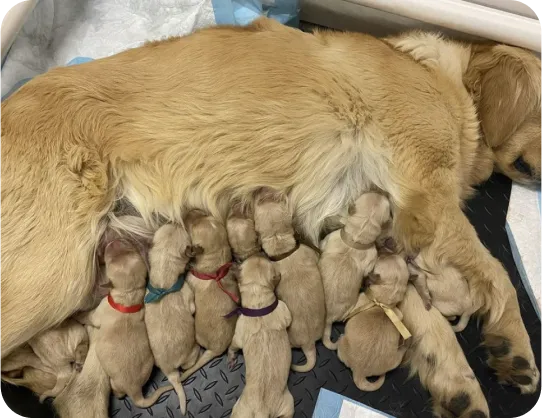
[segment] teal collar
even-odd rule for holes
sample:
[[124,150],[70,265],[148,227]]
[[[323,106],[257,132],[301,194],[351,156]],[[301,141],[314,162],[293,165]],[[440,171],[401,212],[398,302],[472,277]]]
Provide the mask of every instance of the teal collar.
[[147,285],[148,292],[146,295],[144,300],[145,304],[159,302],[165,295],[179,291],[182,287],[185,281],[186,274],[182,273],[178,278],[177,282],[169,289],[157,288],[153,287],[149,281]]

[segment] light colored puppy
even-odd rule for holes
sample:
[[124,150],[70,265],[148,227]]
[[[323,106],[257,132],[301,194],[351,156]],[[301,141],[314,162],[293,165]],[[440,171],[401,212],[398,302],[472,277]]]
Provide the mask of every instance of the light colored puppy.
[[195,297],[195,322],[196,342],[206,349],[196,363],[182,374],[181,379],[184,380],[211,360],[225,352],[231,343],[235,329],[236,317],[224,318],[235,309],[239,300],[238,289],[233,274],[230,270],[232,257],[225,226],[216,219],[199,210],[192,210],[185,218],[186,227],[190,235],[195,254],[195,261],[192,269],[187,276],[187,283],[193,290]]
[[300,372],[307,372],[313,369],[316,362],[316,351],[315,342],[322,337],[325,323],[325,305],[323,284],[318,265],[318,255],[315,250],[305,245],[296,243],[292,221],[292,217],[288,210],[288,202],[285,195],[269,189],[263,189],[256,194],[254,215],[256,230],[259,234],[263,249],[275,264],[281,276],[281,280],[276,289],[278,298],[286,303],[292,315],[292,323],[288,331],[291,345],[302,349],[306,359],[306,363],[302,365],[293,365],[292,370]]
[[179,368],[188,369],[196,363],[201,348],[195,342],[195,325],[193,315],[195,311],[194,295],[190,287],[185,283],[185,270],[189,261],[193,254],[188,233],[181,225],[166,224],[157,230],[154,237],[152,247],[149,252],[150,272],[148,291],[145,301],[145,322],[155,363],[168,378],[170,382],[174,387],[179,397],[181,414],[186,414],[186,397],[182,384]]
[[56,384],[53,389],[42,394],[40,398],[42,401],[48,397],[54,397],[58,395],[75,373],[80,372],[88,351],[88,336],[84,327],[73,319],[69,319],[58,326],[42,333],[31,339],[28,344],[40,360],[46,367],[45,371],[49,371],[56,375]]
[[36,355],[29,345],[25,344],[13,352],[2,360],[1,368],[2,372],[2,380],[14,385],[26,387],[39,395],[52,391],[56,385],[57,379],[54,371],[47,367],[43,363]]
[[261,251],[261,248],[256,231],[252,213],[249,207],[238,205],[234,205],[231,209],[227,219],[226,228],[227,226],[228,239],[235,259],[241,262]]
[[[409,279],[409,271],[405,261],[400,255],[387,255],[379,258],[376,262],[374,272],[369,275],[369,291],[360,295],[357,303],[350,313],[351,317],[347,322],[344,335],[338,339],[338,358],[352,369],[354,381],[358,388],[365,391],[374,391],[380,388],[385,380],[385,373],[399,366],[408,346],[402,341],[401,334],[381,307],[376,305],[374,301],[379,302],[393,309],[398,318],[402,320],[402,314],[395,306],[404,299]],[[366,379],[370,376],[379,376],[373,383]]]
[[374,241],[380,236],[384,224],[389,223],[390,217],[390,207],[388,199],[379,193],[366,193],[359,197],[349,211],[349,215],[346,219],[343,229],[332,232],[322,242],[322,253],[319,263],[324,288],[326,311],[326,325],[323,337],[323,343],[329,350],[337,350],[337,344],[331,341],[332,324],[336,321],[344,321],[357,302],[363,279],[373,268],[378,256]]
[[106,273],[112,286],[109,296],[103,300],[95,310],[79,318],[85,323],[99,328],[97,337],[96,350],[99,361],[109,377],[113,394],[119,398],[128,395],[136,406],[143,408],[153,405],[161,394],[174,388],[171,386],[161,387],[146,399],[143,395],[142,386],[148,381],[153,368],[154,362],[144,321],[143,299],[144,300],[147,269],[145,263],[139,251],[127,241],[115,240],[108,244],[105,250]]
[[[292,317],[285,303],[277,300],[273,290],[281,278],[272,263],[264,257],[254,256],[243,262],[240,269],[239,286],[242,297],[243,308],[247,308],[252,311],[245,315],[242,310],[236,326],[235,334],[228,352],[228,357],[232,366],[237,351],[242,348],[246,367],[246,384],[242,394],[232,410],[232,418],[264,417],[271,418],[291,418],[294,414],[294,400],[288,388],[287,383],[291,361],[291,349],[286,329],[291,323]],[[275,303],[276,307],[272,310]]]
[[[431,304],[444,316],[449,320],[453,322],[459,316],[458,324],[451,326],[455,332],[460,332],[464,330],[468,324],[470,318],[479,308],[471,296],[470,289],[467,281],[464,279],[459,271],[451,266],[437,263],[423,255],[419,255],[415,260],[412,268],[420,278],[424,277],[427,283],[427,287],[431,298]],[[424,301],[424,297],[420,295]]]
[[65,390],[61,392],[54,402],[54,406],[60,417],[61,418],[106,418],[109,416],[108,411],[111,387],[109,378],[102,366],[98,358],[96,350],[97,337],[99,330],[91,326],[86,326],[90,342],[88,354],[80,374],[76,375],[67,386]]

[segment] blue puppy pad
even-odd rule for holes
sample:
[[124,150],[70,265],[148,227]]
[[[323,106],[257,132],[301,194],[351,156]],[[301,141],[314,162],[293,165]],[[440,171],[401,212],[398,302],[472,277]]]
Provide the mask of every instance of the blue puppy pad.
[[343,410],[343,416],[348,418],[353,417],[357,418],[374,417],[380,416],[378,417],[395,418],[392,416],[372,408],[366,405],[348,398],[339,394],[322,388],[319,393],[315,409],[312,418],[341,418],[341,410],[345,402],[359,406],[359,412],[357,409],[355,415],[350,414],[346,415]]
[[275,19],[281,23],[287,25],[297,27],[299,23],[299,0],[276,0],[272,1],[268,0],[212,0],[216,24],[247,25],[257,18],[263,16]]

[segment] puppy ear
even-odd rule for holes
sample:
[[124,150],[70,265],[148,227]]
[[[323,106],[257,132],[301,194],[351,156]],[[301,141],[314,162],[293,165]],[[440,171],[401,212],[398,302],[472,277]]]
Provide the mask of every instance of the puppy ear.
[[208,215],[206,212],[200,209],[191,209],[184,217],[184,222],[187,227],[190,225],[194,223],[198,220]]
[[99,288],[102,289],[109,289],[113,288],[113,285],[111,281],[108,281],[108,282],[100,284],[99,283]]
[[241,202],[240,201],[233,203],[230,209],[229,213],[228,218],[250,218],[253,216],[252,213],[252,209],[249,203],[245,202]]
[[499,45],[489,49],[485,48],[473,55],[466,77],[476,74],[477,80],[470,80],[475,95],[479,95],[478,104],[478,112],[486,142],[491,148],[499,147],[513,134],[540,102],[540,63],[528,52],[521,49]]
[[184,255],[188,258],[192,258],[196,256],[193,246],[188,246],[185,248]]
[[281,192],[269,187],[260,187],[255,193],[256,202],[259,204],[267,202],[275,202],[279,203],[286,200],[286,196]]
[[356,212],[356,208],[355,203],[351,203],[348,207],[348,214],[350,215],[354,215]]
[[192,246],[191,247],[191,253],[193,254],[192,257],[195,257],[204,253],[204,248],[199,245],[194,245]]
[[377,284],[380,280],[381,279],[380,274],[376,273],[369,273],[369,275],[367,277],[367,284],[372,285],[373,285]]

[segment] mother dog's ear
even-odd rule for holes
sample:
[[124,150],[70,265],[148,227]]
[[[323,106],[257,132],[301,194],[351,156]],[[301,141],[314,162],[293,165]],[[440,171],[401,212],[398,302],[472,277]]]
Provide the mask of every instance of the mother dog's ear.
[[531,53],[523,49],[504,45],[474,45],[469,65],[464,77],[464,82],[474,99],[478,112],[486,143],[492,148],[499,147],[511,137],[518,128],[533,111],[540,107],[541,83],[540,70],[540,60]]

